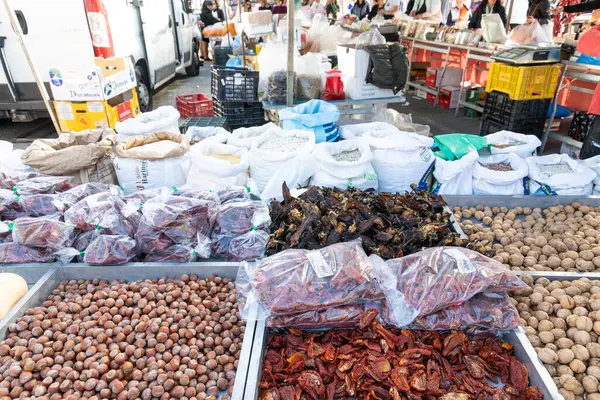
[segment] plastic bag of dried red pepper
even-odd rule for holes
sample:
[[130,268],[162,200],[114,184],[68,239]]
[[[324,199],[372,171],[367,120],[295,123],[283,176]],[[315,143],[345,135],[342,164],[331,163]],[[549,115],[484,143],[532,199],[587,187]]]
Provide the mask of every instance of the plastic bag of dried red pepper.
[[71,181],[74,177],[56,176],[36,176],[18,181],[12,188],[7,188],[12,190],[19,195],[46,194],[58,193],[63,192],[72,188]]
[[[458,330],[475,329],[487,331],[493,331],[515,329],[520,325],[518,312],[511,302],[506,294],[486,292],[487,293],[479,293],[462,304],[446,308],[430,315],[417,317],[408,327],[409,329],[432,330]],[[385,324],[385,316],[381,313]]]
[[136,244],[135,240],[127,236],[121,235],[100,235],[90,242],[84,253],[83,260],[86,264],[95,265],[116,265],[125,263],[137,256]]
[[527,287],[522,281],[502,264],[477,252],[457,247],[436,247],[401,258],[386,261],[384,266],[382,261],[376,257],[371,258],[378,267],[379,279],[386,296],[387,307],[393,311],[389,321],[394,325],[400,327],[408,326],[417,316],[425,316],[449,307],[461,304],[475,295],[484,291],[500,292]]
[[197,236],[197,241],[196,246],[175,244],[162,251],[148,254],[143,261],[147,262],[183,263],[196,261],[198,259],[206,259],[210,257],[211,253],[211,243],[210,239],[203,235],[199,234]]
[[120,211],[126,206],[122,199],[120,189],[115,186],[108,191],[95,194],[86,197],[76,203],[66,211],[64,217],[65,221],[74,225],[79,229],[83,231],[90,231],[94,229],[103,228],[103,233],[114,234],[132,234],[135,232],[129,232],[128,228],[126,224],[127,220]]
[[52,216],[21,218],[16,219],[10,226],[12,233],[13,242],[25,246],[46,248],[58,250],[63,247],[68,247],[74,239],[75,235],[75,226],[68,223],[59,221],[59,215],[52,215]]
[[267,316],[271,317],[294,314],[307,311],[321,310],[343,305],[358,304],[382,298],[382,294],[375,280],[376,276],[373,265],[365,253],[359,241],[336,244],[314,251],[296,249],[284,251],[254,263],[244,263],[238,273],[239,280],[238,295],[247,299],[237,302],[244,305],[241,313],[243,318],[252,307],[259,305],[265,309]]
[[0,244],[0,264],[10,264],[35,263],[33,262],[43,263],[54,262],[54,257],[51,250],[43,248],[36,248],[24,246],[13,242]]
[[368,309],[375,309],[379,308],[377,303],[373,302],[370,304],[345,305],[321,310],[308,311],[300,313],[281,316],[274,316],[267,320],[267,326],[277,328],[313,329],[318,326],[321,329],[341,329],[358,328],[361,314]]
[[198,234],[209,238],[218,209],[214,199],[219,200],[215,197],[210,200],[194,197],[174,196],[172,192],[162,191],[158,196],[147,201],[143,206],[141,219],[135,237],[141,252],[146,254],[163,252],[175,244],[182,244],[196,246]]

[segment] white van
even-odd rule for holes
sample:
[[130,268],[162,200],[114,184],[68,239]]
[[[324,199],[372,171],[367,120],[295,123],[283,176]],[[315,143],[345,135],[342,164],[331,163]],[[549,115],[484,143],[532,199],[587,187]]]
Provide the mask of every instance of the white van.
[[[52,65],[65,65],[65,59],[71,64],[83,63],[94,58],[94,44],[105,42],[110,34],[116,57],[131,57],[138,81],[138,94],[141,111],[152,110],[152,91],[166,83],[179,72],[184,72],[191,76],[199,75],[200,62],[198,54],[199,44],[194,34],[196,19],[186,0],[9,0],[23,32],[31,56],[48,89],[48,94],[52,96],[48,82],[50,77],[48,72]],[[0,118],[11,118],[22,122],[47,115],[46,109],[24,53],[10,24],[3,3],[0,2]],[[104,8],[108,24],[103,24],[104,18],[95,12],[86,13],[86,6],[95,10],[100,6]]]

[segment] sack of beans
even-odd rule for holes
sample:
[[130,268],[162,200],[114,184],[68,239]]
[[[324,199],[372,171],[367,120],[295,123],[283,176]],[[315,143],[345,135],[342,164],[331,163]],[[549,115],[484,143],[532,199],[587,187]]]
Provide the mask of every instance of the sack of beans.
[[283,131],[271,130],[255,140],[249,153],[250,169],[250,177],[255,180],[263,200],[274,198],[282,199],[282,185],[285,181],[289,187],[306,186],[310,177],[317,171],[315,162],[311,154],[315,145],[315,135],[312,131],[295,130]]
[[193,189],[200,190],[215,190],[233,185],[238,186],[247,186],[249,164],[247,148],[239,147],[208,140],[193,147],[190,153],[191,166],[187,176],[186,186]]
[[371,163],[372,159],[372,154],[369,146],[367,142],[361,139],[355,139],[332,143],[321,143],[316,145],[313,154],[319,170],[312,176],[310,184],[321,187],[335,187],[341,190],[356,188],[362,190],[373,189],[378,190],[378,185],[377,176]]
[[453,160],[446,160],[442,154],[437,153],[435,157],[435,167],[433,173],[435,180],[433,187],[433,192],[442,195],[473,195],[473,167],[479,157],[478,151],[473,150],[460,158]]
[[433,139],[410,132],[403,132],[398,135],[385,130],[364,134],[363,139],[369,144],[373,157],[372,164],[378,179],[378,188],[380,192],[403,193],[411,190],[411,185],[417,185],[420,190],[427,190],[430,185],[430,180],[435,157],[430,148],[433,144]]
[[587,196],[592,194],[594,180],[597,176],[595,172],[580,162],[574,160],[565,154],[554,154],[545,156],[534,156],[526,159],[529,169],[529,190],[532,195],[542,195],[554,196],[558,195],[581,196]]
[[499,154],[487,156],[481,156],[473,166],[473,195],[519,195],[528,194],[527,185],[528,166],[524,159],[515,154],[509,153],[507,154]]
[[593,182],[593,191],[592,195],[600,195],[600,155],[599,155],[581,161],[585,166],[591,169],[596,173],[596,177]]
[[536,149],[541,145],[541,141],[534,135],[522,134],[504,130],[494,133],[485,136],[489,144],[488,148],[491,154],[502,154],[513,153],[523,158],[529,157],[535,154]]
[[267,132],[274,129],[278,131],[282,131],[280,127],[271,122],[270,122],[261,126],[235,129],[228,138],[227,144],[234,146],[240,147],[244,147],[250,150],[252,146],[253,141]]

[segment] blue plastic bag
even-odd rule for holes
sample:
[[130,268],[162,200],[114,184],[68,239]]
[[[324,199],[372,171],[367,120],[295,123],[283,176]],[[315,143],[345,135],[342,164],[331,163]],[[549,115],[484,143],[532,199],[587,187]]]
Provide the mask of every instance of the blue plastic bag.
[[334,105],[325,101],[314,99],[294,107],[282,109],[279,113],[279,118],[282,124],[284,130],[291,130],[296,129],[313,131],[315,135],[316,143],[325,142],[333,142],[338,141],[340,137],[336,123],[340,117],[339,109]]

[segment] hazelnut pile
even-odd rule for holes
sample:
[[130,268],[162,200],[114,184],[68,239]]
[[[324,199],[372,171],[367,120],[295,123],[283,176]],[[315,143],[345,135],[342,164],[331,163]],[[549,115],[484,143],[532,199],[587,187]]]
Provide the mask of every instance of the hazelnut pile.
[[230,279],[213,276],[203,280],[194,275],[184,275],[176,279],[156,279],[133,282],[92,280],[62,281],[41,306],[30,309],[15,323],[9,326],[9,335],[0,345],[0,398],[72,399],[218,399],[220,391],[227,391],[226,400],[232,394],[245,327],[239,318],[235,285]]
[[[569,205],[552,206],[544,209],[538,208],[517,207],[510,209],[503,207],[488,207],[481,205],[474,207],[454,207],[453,211],[456,218],[461,221],[461,227],[472,242],[478,245],[473,247],[482,252],[495,254],[494,258],[514,270],[588,272],[600,270],[600,212],[595,208],[575,202]],[[482,223],[472,222],[472,218]]]

